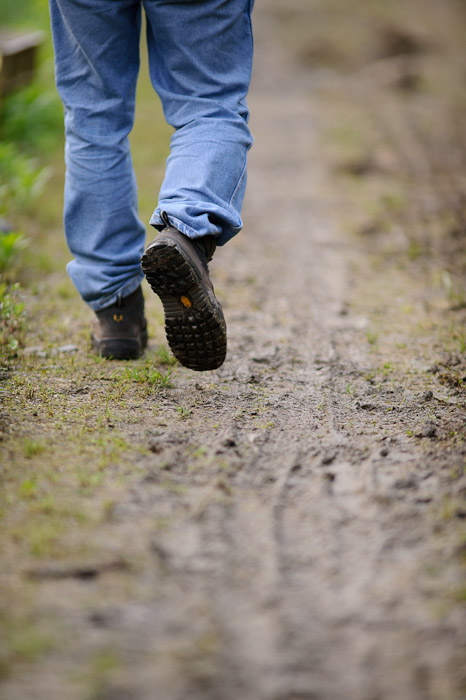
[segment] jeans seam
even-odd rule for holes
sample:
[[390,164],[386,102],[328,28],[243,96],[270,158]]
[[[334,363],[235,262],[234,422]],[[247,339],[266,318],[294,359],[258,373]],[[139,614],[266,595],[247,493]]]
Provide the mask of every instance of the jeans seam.
[[229,201],[229,206],[233,206],[236,199],[243,183],[246,175],[247,164],[247,160],[246,158],[240,175],[240,176],[232,194]]

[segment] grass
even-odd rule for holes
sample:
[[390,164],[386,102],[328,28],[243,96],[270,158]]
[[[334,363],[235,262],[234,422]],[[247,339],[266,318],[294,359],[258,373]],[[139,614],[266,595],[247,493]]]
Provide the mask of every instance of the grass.
[[17,283],[9,287],[6,283],[0,283],[0,367],[8,367],[12,358],[16,356],[19,347],[23,337],[25,326],[25,307],[24,303],[20,297],[20,288]]
[[184,406],[180,405],[175,407],[178,415],[181,420],[185,420],[189,418],[192,413],[192,409],[191,409]]
[[55,647],[55,641],[48,631],[41,628],[45,626],[38,624],[38,621],[31,617],[19,616],[13,618],[0,611],[0,624],[2,628],[2,643],[0,647],[0,680],[8,677],[15,666],[29,664],[39,659],[41,655]]
[[156,368],[146,365],[142,367],[129,367],[125,368],[126,377],[130,380],[139,384],[147,384],[153,387],[162,388],[170,388],[172,385],[170,378],[172,373],[171,369],[165,372],[161,372]]
[[46,447],[44,443],[40,441],[36,440],[26,439],[23,444],[23,448],[25,457],[30,458],[34,456],[42,454],[45,451]]

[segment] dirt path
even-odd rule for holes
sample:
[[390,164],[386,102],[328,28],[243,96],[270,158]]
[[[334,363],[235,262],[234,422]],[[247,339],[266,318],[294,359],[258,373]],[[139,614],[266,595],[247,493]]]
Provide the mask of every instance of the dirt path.
[[[14,590],[28,615],[28,636],[18,633],[22,612],[12,614],[12,637],[39,646],[36,656],[11,647],[4,654],[14,671],[2,682],[4,700],[202,700],[460,700],[466,696],[465,528],[466,448],[463,272],[464,218],[455,239],[451,215],[464,209],[463,144],[454,150],[444,133],[425,141],[421,113],[454,129],[455,99],[417,85],[416,81],[438,65],[438,81],[450,70],[465,71],[459,56],[461,6],[452,2],[440,11],[431,2],[417,34],[408,28],[419,7],[390,3],[381,16],[355,3],[355,26],[360,12],[368,21],[369,44],[358,45],[358,29],[342,21],[346,11],[340,3],[268,2],[256,6],[256,73],[250,100],[256,144],[251,154],[245,233],[218,254],[211,269],[229,323],[229,357],[220,371],[199,375],[177,368],[170,387],[147,393],[138,385],[119,385],[107,365],[85,366],[85,341],[75,332],[80,349],[72,374],[64,374],[65,358],[51,371],[45,363],[25,380],[13,382],[20,407],[9,406],[10,417],[22,412],[22,424],[7,432],[11,465],[22,465],[13,440],[41,433],[54,441],[56,464],[62,465],[74,421],[84,442],[117,431],[127,443],[120,453],[113,443],[104,476],[84,496],[90,515],[82,526],[77,516],[61,538],[64,551],[55,556],[53,547],[22,558],[17,536],[8,539],[2,583],[6,602],[14,607]],[[59,465],[61,503],[76,503],[74,477]],[[110,404],[96,416],[92,405],[102,400],[102,385],[111,387]],[[51,390],[28,397],[28,382],[48,382]],[[71,417],[58,426],[53,415],[64,400]],[[431,53],[429,38],[442,18],[447,21]],[[377,58],[375,35],[392,54]],[[346,25],[358,50],[344,43]],[[393,30],[406,19],[406,36]],[[403,61],[395,50],[402,36]],[[88,479],[94,474],[90,451]]]

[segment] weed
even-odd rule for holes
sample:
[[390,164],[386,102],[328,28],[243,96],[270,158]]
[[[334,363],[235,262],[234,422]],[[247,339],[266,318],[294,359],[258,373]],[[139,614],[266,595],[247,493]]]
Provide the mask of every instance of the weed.
[[23,451],[26,458],[32,458],[33,456],[41,454],[45,449],[45,445],[41,442],[36,440],[26,439],[23,445]]
[[6,280],[13,278],[16,266],[21,254],[28,247],[28,240],[20,233],[11,232],[0,234],[0,272]]
[[392,362],[388,361],[383,364],[382,373],[385,377],[393,373],[394,369],[394,365]]
[[459,331],[456,337],[456,341],[458,342],[458,349],[461,354],[466,354],[466,331]]
[[165,372],[161,372],[155,368],[146,366],[140,368],[138,367],[125,368],[125,373],[127,378],[132,381],[141,384],[148,384],[151,386],[159,388],[170,388],[172,385],[170,379],[172,371],[170,368]]
[[35,478],[31,479],[27,479],[21,483],[19,489],[19,493],[20,497],[29,499],[35,497],[37,490],[37,482]]
[[179,363],[174,356],[170,352],[166,345],[160,345],[155,354],[159,364],[169,366],[175,366]]
[[202,445],[192,451],[191,453],[191,457],[194,458],[200,458],[205,457],[208,453],[208,451],[206,447]]
[[0,351],[6,354],[6,359],[10,358],[15,355],[21,341],[24,328],[25,313],[24,310],[24,304],[19,298],[19,285],[16,284],[9,288],[5,283],[0,283]]
[[193,409],[189,409],[181,405],[176,407],[176,410],[180,418],[180,419],[184,420],[188,418],[191,414]]
[[99,486],[102,482],[104,477],[102,472],[96,472],[92,473],[81,471],[77,471],[76,475],[79,483],[80,487],[84,489]]
[[366,334],[366,338],[369,344],[373,346],[376,345],[376,344],[378,340],[379,334],[375,332],[367,331]]

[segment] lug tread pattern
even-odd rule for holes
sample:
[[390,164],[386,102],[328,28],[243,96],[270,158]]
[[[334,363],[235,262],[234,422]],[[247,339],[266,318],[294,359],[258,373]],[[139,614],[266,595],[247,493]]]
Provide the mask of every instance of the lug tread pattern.
[[[224,361],[227,349],[226,326],[220,304],[201,281],[194,267],[177,247],[168,243],[151,246],[144,254],[141,261],[142,269],[153,291],[160,297],[164,310],[167,341],[174,355],[184,366],[197,371],[216,370]],[[192,304],[188,309],[180,301],[181,296],[187,297]]]

